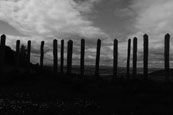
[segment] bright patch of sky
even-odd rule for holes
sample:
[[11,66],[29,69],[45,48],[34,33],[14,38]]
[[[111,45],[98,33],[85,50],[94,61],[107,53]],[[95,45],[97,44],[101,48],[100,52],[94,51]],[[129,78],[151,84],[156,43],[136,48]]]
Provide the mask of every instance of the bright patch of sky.
[[52,42],[53,39],[66,39],[64,40],[73,39],[75,42],[74,47],[75,57],[73,58],[78,57],[80,38],[86,38],[88,47],[86,47],[87,55],[87,60],[93,60],[95,56],[95,51],[97,37],[102,39],[102,53],[101,57],[103,60],[102,64],[109,62],[110,66],[112,63],[112,61],[108,61],[112,59],[112,43],[114,38],[117,38],[119,41],[119,55],[120,59],[119,63],[125,66],[126,59],[127,45],[127,39],[135,36],[139,37],[138,46],[139,61],[142,60],[142,46],[143,42],[142,35],[145,33],[149,34],[150,38],[150,53],[152,53],[149,58],[152,63],[156,63],[162,60],[163,39],[165,34],[169,33],[173,35],[173,0],[45,0],[0,0],[0,34],[6,33],[8,37],[7,43],[13,47],[15,47],[15,40],[20,39],[25,44],[30,38],[33,43],[33,56],[38,57],[40,52],[35,50],[39,49],[40,40],[45,40],[48,51],[47,62],[51,62],[52,60],[51,56]]

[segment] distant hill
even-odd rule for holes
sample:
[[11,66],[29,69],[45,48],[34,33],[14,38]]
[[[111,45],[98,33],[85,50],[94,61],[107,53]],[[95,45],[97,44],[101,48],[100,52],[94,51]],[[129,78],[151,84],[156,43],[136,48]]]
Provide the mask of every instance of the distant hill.
[[[162,70],[155,71],[150,73],[149,75],[151,79],[160,80],[164,80],[165,78],[165,70],[162,69]],[[172,78],[173,74],[173,69],[170,69],[170,79],[172,82],[173,78],[173,76]]]
[[16,52],[12,50],[9,46],[5,46],[5,53],[6,51],[5,56],[5,64],[10,65],[15,65],[15,56]]
[[[148,75],[155,76],[164,76],[165,74],[165,70],[159,70],[157,71],[152,72]],[[170,69],[170,76],[173,76],[173,69]]]
[[[15,60],[16,61],[15,57],[16,59],[16,51],[12,50],[9,46],[5,46],[5,64],[8,65],[13,66],[16,64]],[[21,51],[19,55],[20,56],[19,59],[20,57],[19,62],[22,67],[28,66],[27,65],[27,51],[26,53],[27,50],[23,52]]]

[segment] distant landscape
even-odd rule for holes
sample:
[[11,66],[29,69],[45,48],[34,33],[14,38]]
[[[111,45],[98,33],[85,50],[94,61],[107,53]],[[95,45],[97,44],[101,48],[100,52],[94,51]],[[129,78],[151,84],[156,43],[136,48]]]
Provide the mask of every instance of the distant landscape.
[[[144,80],[143,77],[143,68],[137,68],[137,77],[133,78],[132,72],[133,68],[130,68],[130,79],[127,78],[126,73],[126,67],[117,67],[117,79],[113,74],[113,67],[107,66],[99,66],[99,77],[96,78],[95,73],[95,65],[85,65],[84,76],[81,76],[81,70],[79,65],[72,65],[71,74],[67,73],[67,67],[64,65],[62,74],[60,70],[62,68],[58,66],[58,70],[56,74],[54,71],[53,66],[44,65],[44,67],[40,69],[40,64],[27,63],[27,60],[21,60],[19,68],[16,66],[15,57],[17,53],[6,46],[5,65],[2,70],[3,70],[3,74],[1,74],[0,83],[0,114],[28,114],[26,115],[35,114],[47,114],[70,115],[112,115],[135,114],[156,114],[165,113],[165,110],[170,111],[173,109],[171,108],[167,108],[164,103],[171,107],[173,100],[173,85],[171,81],[173,77],[170,77],[169,83],[165,82],[165,72],[163,69],[153,68],[149,68],[148,75],[148,79]],[[170,68],[170,76],[172,76],[172,71]],[[20,56],[23,58],[23,54],[18,56],[20,60]]]
[[0,0],[0,115],[92,115],[173,115],[173,0]]

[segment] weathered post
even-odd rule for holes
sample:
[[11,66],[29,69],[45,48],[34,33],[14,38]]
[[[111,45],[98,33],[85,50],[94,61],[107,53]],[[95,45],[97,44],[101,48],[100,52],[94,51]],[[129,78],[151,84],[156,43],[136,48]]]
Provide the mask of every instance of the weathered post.
[[148,36],[146,33],[143,37],[144,42],[144,46],[142,47],[144,47],[144,51],[143,64],[143,71],[144,79],[148,79]]
[[67,74],[71,74],[72,72],[72,61],[73,47],[73,41],[71,40],[68,41],[68,45],[67,58]]
[[40,54],[41,52],[40,57],[40,66],[41,72],[43,70],[43,66],[44,56],[44,41],[41,41]]
[[64,40],[61,40],[61,73],[64,73]]
[[133,77],[136,78],[137,72],[137,40],[136,36],[133,40]]
[[85,53],[85,40],[83,39],[81,39],[81,53],[80,66],[80,72],[82,79],[84,75],[84,67]]
[[15,53],[16,57],[15,55],[16,60],[15,61],[17,71],[18,70],[20,66],[20,40],[17,40],[16,43],[16,55]]
[[27,51],[25,46],[23,45],[21,45],[20,52],[20,64],[23,68],[24,67],[28,65],[28,61],[27,52],[25,51]]
[[53,41],[53,67],[54,73],[57,73],[58,69],[57,71],[58,67],[58,42],[55,38]]
[[95,77],[98,78],[99,76],[99,68],[100,58],[100,54],[101,44],[101,40],[99,38],[97,41],[97,45],[96,58],[95,71]]
[[1,35],[1,40],[0,44],[1,42],[0,47],[0,71],[3,75],[3,69],[5,62],[5,47],[6,39],[6,35],[2,34],[4,35]]
[[127,54],[127,71],[126,75],[127,73],[127,78],[131,77],[130,76],[130,62],[131,48],[131,39],[128,40]]
[[31,49],[31,41],[29,39],[27,46],[27,54],[28,66],[30,65],[30,61]]
[[164,51],[165,49],[164,53],[164,57],[165,67],[165,80],[168,81],[169,81],[169,71],[170,67],[169,62],[169,57],[170,43],[170,36],[171,35],[167,34],[165,36],[165,46]]
[[118,62],[118,40],[116,39],[114,39],[114,53],[112,54],[114,54],[113,67],[113,75],[115,78],[116,80],[117,76]]

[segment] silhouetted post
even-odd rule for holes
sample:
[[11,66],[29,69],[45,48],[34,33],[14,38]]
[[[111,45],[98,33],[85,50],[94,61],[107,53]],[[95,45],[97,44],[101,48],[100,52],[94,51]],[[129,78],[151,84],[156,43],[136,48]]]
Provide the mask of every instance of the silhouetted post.
[[81,53],[80,66],[80,72],[82,78],[84,75],[84,66],[85,52],[85,40],[83,38],[81,41]]
[[0,47],[0,72],[2,73],[3,72],[3,68],[5,63],[5,47],[6,39],[6,35],[2,34],[4,35],[1,35],[1,40],[0,44],[1,42]]
[[18,71],[20,64],[20,40],[17,40],[16,43],[16,58],[15,56],[16,60],[15,62],[16,64],[16,68]]
[[170,43],[170,36],[171,35],[167,34],[165,36],[165,48],[164,51],[165,49],[164,54],[165,70],[165,80],[168,81],[169,81],[169,68],[170,70],[169,65],[169,57]]
[[27,51],[25,46],[23,45],[21,45],[20,52],[20,65],[23,67],[28,65],[28,61],[27,52],[25,51]]
[[43,70],[43,66],[44,54],[44,41],[41,41],[40,54],[41,52],[40,57],[40,64],[41,72]]
[[64,40],[61,40],[61,73],[64,73]]
[[116,38],[114,41],[114,55],[113,68],[113,75],[116,79],[117,78],[117,74],[118,62],[118,40]]
[[126,75],[127,73],[127,78],[131,77],[130,76],[130,61],[131,47],[131,39],[129,39],[128,42],[127,55],[127,71]]
[[67,74],[71,74],[72,72],[72,60],[73,46],[73,41],[71,40],[68,41],[68,45],[67,58]]
[[99,38],[97,41],[97,47],[96,56],[96,60],[95,71],[95,75],[98,79],[99,75],[99,68],[100,56],[101,42],[101,40]]
[[69,68],[70,65],[70,55],[69,57],[70,53],[70,39],[67,43],[67,74],[69,74],[70,70],[69,71],[70,67]]
[[143,71],[144,79],[148,79],[148,36],[146,33],[143,37],[144,43],[144,47],[143,45],[144,49],[144,51],[143,64],[144,62],[143,67]]
[[53,41],[53,60],[54,58],[53,62],[54,66],[53,64],[54,72],[55,73],[57,73],[58,69],[57,71],[58,67],[58,42],[55,38]]
[[136,36],[133,40],[133,77],[136,78],[137,72],[137,40]]
[[28,63],[28,67],[30,65],[30,61],[31,49],[31,41],[29,39],[27,46],[27,53]]

